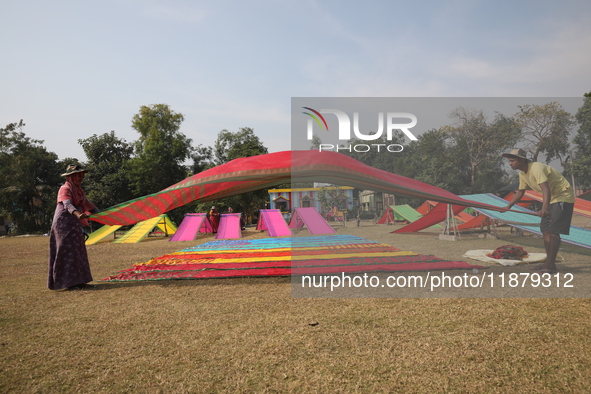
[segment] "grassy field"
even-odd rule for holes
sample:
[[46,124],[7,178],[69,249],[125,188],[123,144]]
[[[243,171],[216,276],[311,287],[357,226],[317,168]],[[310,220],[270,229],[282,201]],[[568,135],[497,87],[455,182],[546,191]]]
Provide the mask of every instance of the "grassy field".
[[[135,392],[158,393],[181,392],[591,392],[591,301],[587,298],[441,298],[437,299],[401,298],[292,298],[289,278],[261,278],[137,282],[99,282],[136,263],[196,244],[155,238],[136,244],[101,243],[88,248],[97,289],[88,291],[50,291],[46,287],[48,237],[6,237],[0,239],[0,392],[44,393],[65,392]],[[388,243],[394,247],[461,261],[463,252],[473,249],[492,249],[509,243],[523,246],[529,252],[543,252],[541,239],[530,236],[518,238],[505,232],[502,239],[481,239],[469,235],[456,242],[438,241],[436,233],[393,235],[393,226],[338,227],[338,233],[349,233]],[[563,244],[561,270],[575,273],[577,285],[590,285],[591,250]],[[529,266],[489,267],[494,272],[528,272]],[[245,237],[262,237],[266,235],[249,229]],[[211,235],[202,237],[199,242],[211,241]]]

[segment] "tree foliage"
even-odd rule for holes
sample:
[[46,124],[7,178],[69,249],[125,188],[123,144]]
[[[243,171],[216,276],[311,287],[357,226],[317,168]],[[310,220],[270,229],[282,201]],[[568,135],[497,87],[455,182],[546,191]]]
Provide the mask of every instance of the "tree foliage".
[[[501,153],[517,141],[521,132],[513,119],[497,114],[493,122],[489,124],[482,110],[471,110],[459,107],[450,114],[455,121],[452,125],[444,126],[439,129],[433,129],[420,135],[417,141],[413,141],[404,146],[405,138],[401,132],[395,133],[391,142],[382,137],[373,142],[381,147],[361,152],[352,151],[344,153],[368,165],[437,186],[458,194],[465,194],[496,191],[503,183],[504,174]],[[400,152],[389,152],[385,146],[397,143],[405,148]],[[361,144],[366,145],[365,141],[351,140],[350,145],[354,147]]]
[[216,165],[220,165],[235,159],[245,157],[250,157],[263,154],[267,154],[268,150],[254,133],[253,128],[243,127],[237,132],[233,133],[227,130],[223,130],[219,133],[214,145],[213,151],[214,153],[214,161]]
[[463,158],[457,155],[455,150],[450,148],[448,134],[440,129],[433,129],[417,137],[419,139],[410,143],[406,149],[408,156],[408,160],[406,164],[406,172],[405,176],[425,182],[456,193],[460,193],[464,190],[466,179],[465,165],[462,164]]
[[525,143],[525,150],[529,152],[532,156],[533,161],[538,161],[539,154],[543,154],[547,163],[558,158],[563,166],[564,164],[563,159],[566,155],[569,149],[569,135],[574,124],[574,117],[569,113],[557,102],[551,102],[544,105],[527,105],[519,106],[520,111],[514,116],[522,131],[522,137]]
[[113,130],[109,133],[105,133],[99,136],[95,134],[88,138],[78,140],[84,151],[88,160],[86,166],[89,171],[88,175],[85,179],[85,188],[88,198],[98,207],[103,209],[115,205],[133,198],[134,196],[128,186],[131,181],[128,175],[128,170],[129,162],[133,154],[133,147],[124,140],[117,137]]
[[[535,159],[544,154],[546,161],[558,158],[563,161],[569,149],[568,138],[574,120],[578,125],[572,164],[563,162],[566,171],[572,171],[578,179],[578,186],[591,187],[591,92],[586,94],[583,105],[574,118],[556,102],[541,106],[525,105],[512,118],[497,114],[490,123],[481,111],[458,108],[452,114],[453,123],[421,134],[418,139],[405,145],[405,136],[396,131],[391,141],[383,137],[371,142],[372,149],[366,152],[367,141],[350,140],[351,151],[340,151],[368,165],[434,185],[457,194],[496,192],[508,179],[500,152],[517,145],[525,145]],[[191,147],[192,141],[179,131],[184,117],[164,103],[141,107],[132,120],[132,126],[139,134],[138,140],[129,143],[117,137],[115,131],[78,140],[89,160],[84,165],[90,170],[83,186],[92,202],[103,208],[164,189],[188,176],[235,159],[268,153],[267,149],[251,128],[240,128],[237,132],[221,131],[213,146]],[[56,194],[64,179],[60,175],[75,158],[58,159],[56,154],[45,149],[42,141],[29,138],[24,133],[25,124],[22,120],[0,128],[0,216],[8,216],[21,231],[48,231],[55,207]],[[196,210],[203,211],[215,204],[222,213],[230,206],[237,212],[245,212],[250,221],[257,210],[265,206],[268,199],[267,190],[263,190],[204,204],[188,205],[168,213],[178,223],[186,212]],[[388,152],[386,145],[404,145],[401,152]],[[314,138],[311,149],[317,149],[322,140]],[[186,166],[187,159],[192,159],[192,165]]]
[[[255,134],[253,128],[244,127],[233,133],[223,129],[219,134],[214,144],[213,150],[214,156],[213,161],[216,165],[220,165],[235,159],[245,157],[250,157],[263,154],[267,154],[268,150]],[[222,207],[232,207],[235,212],[242,212],[246,214],[248,224],[253,220],[255,211],[265,207],[268,197],[268,191],[265,189],[227,198],[220,201]]]
[[582,106],[578,110],[575,116],[577,122],[579,126],[577,133],[574,139],[576,146],[575,154],[573,162],[573,172],[578,181],[578,187],[582,187],[587,189],[591,188],[591,92],[584,94],[584,101]]
[[323,143],[320,137],[314,134],[312,139],[311,141],[310,150],[315,150],[319,149],[320,145]]
[[65,169],[55,153],[49,152],[42,145],[44,141],[32,139],[26,136],[23,130],[25,124],[22,120],[17,123],[12,123],[0,129],[0,216],[8,216],[17,228],[19,232],[48,231],[55,207],[55,202],[57,195],[57,189],[63,180],[60,176],[60,170]]
[[341,210],[350,208],[347,205],[348,199],[341,187],[338,186],[334,187],[322,187],[318,194],[318,200],[321,205],[323,213],[334,208]]
[[134,115],[131,126],[141,135],[135,144],[135,157],[131,159],[129,165],[132,191],[137,195],[147,195],[163,189],[185,178],[188,174],[188,169],[184,164],[192,152],[191,140],[178,130],[184,119],[183,115],[175,112],[166,104],[155,104],[148,106],[142,106],[138,114]]
[[197,148],[195,148],[191,156],[193,163],[191,167],[191,171],[193,174],[197,174],[215,166],[213,152],[213,148],[208,146],[204,146],[200,144]]
[[[452,125],[442,127],[443,132],[449,137],[448,146],[458,166],[458,171],[466,177],[464,193],[476,193],[488,191],[495,180],[501,178],[503,173],[501,154],[516,143],[520,136],[520,129],[514,120],[497,113],[492,123],[488,122],[483,110],[475,110],[458,107],[450,115],[456,122]],[[485,190],[481,187],[485,185]]]
[[[385,134],[375,140],[371,141],[371,145],[366,141],[354,138],[349,141],[348,145],[351,150],[343,149],[339,149],[340,152],[361,162],[375,168],[387,171],[391,171],[396,161],[402,156],[407,156],[402,152],[388,152],[387,146],[397,144],[402,145],[404,142],[404,135],[399,131],[395,130],[392,134],[392,140],[387,140]],[[370,145],[371,149],[366,148]]]

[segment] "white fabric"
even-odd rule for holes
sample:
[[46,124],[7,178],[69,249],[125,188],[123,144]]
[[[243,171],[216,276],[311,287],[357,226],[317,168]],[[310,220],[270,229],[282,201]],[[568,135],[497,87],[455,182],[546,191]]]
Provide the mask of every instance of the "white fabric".
[[525,259],[521,260],[497,259],[487,256],[488,254],[492,254],[495,250],[473,250],[467,251],[464,255],[464,257],[484,262],[492,262],[500,264],[504,266],[513,266],[517,264],[523,263],[527,263],[540,262],[546,260],[546,253],[529,253]]

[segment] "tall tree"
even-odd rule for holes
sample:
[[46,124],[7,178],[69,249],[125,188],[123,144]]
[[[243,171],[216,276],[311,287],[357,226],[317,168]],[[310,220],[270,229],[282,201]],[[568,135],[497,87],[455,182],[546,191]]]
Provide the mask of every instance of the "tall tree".
[[214,151],[215,161],[217,165],[223,164],[237,158],[245,157],[249,157],[262,154],[267,154],[268,150],[254,133],[253,128],[243,127],[237,132],[233,133],[227,130],[223,130],[219,133],[214,145]]
[[[403,145],[405,140],[404,136],[401,131],[395,130],[392,135],[392,140],[388,140],[386,136],[384,135],[377,139],[370,142],[358,139],[351,139],[346,147],[350,147],[350,149],[339,149],[340,152],[359,161],[372,167],[396,173],[402,175],[399,171],[403,171],[397,164],[400,158],[408,156],[407,152],[405,152],[406,148]],[[396,144],[403,146],[403,148],[402,152],[397,152]],[[387,147],[392,145],[392,152],[388,151]],[[394,170],[397,166],[398,168]]]
[[[245,127],[240,128],[238,132],[232,133],[227,130],[223,130],[219,133],[214,145],[214,160],[215,164],[220,165],[235,159],[245,157],[249,157],[268,153],[268,150],[255,134],[252,128]],[[264,207],[268,198],[268,191],[265,189],[223,199],[220,203],[228,207],[232,207],[235,212],[245,212],[248,223],[252,222],[254,216],[254,212]]]
[[529,105],[519,106],[520,111],[515,114],[515,118],[519,125],[522,131],[522,136],[526,143],[525,150],[531,153],[533,161],[538,161],[538,155],[543,154],[547,163],[558,158],[563,166],[565,164],[563,160],[569,149],[569,143],[568,138],[574,123],[574,117],[569,113],[557,102],[551,102],[544,105]]
[[31,139],[22,131],[25,125],[22,120],[18,123],[12,123],[0,129],[0,215],[9,216],[20,232],[48,231],[54,211],[58,187],[62,180],[59,173],[66,167],[59,166],[56,153],[46,151],[42,140]]
[[576,147],[572,170],[577,180],[577,188],[581,187],[585,189],[591,188],[591,92],[584,94],[584,100],[583,104],[578,110],[575,116],[576,120],[579,125],[577,133],[573,141]]
[[117,137],[114,131],[97,136],[96,134],[88,138],[78,140],[84,151],[88,160],[87,167],[89,173],[85,180],[85,189],[89,198],[96,206],[104,209],[122,202],[132,199],[134,196],[129,189],[128,165],[133,153],[133,147],[124,140]]
[[319,149],[319,148],[322,143],[322,141],[320,137],[314,134],[311,143],[310,150],[315,150]]
[[213,148],[208,146],[204,146],[200,144],[197,148],[195,148],[191,156],[193,163],[191,167],[191,173],[195,174],[199,173],[215,166],[214,161]]
[[[491,163],[496,163],[498,167],[498,174],[502,174],[500,157],[502,152],[516,143],[520,136],[520,129],[514,120],[497,113],[492,123],[488,123],[483,110],[472,110],[460,107],[450,113],[451,118],[456,120],[453,125],[443,127],[442,129],[448,136],[455,154],[465,159],[468,167],[466,170],[469,175],[468,192],[482,192],[486,190],[476,190],[476,186],[483,167],[487,167],[491,171]],[[486,181],[490,181],[488,175]]]
[[449,191],[456,193],[460,193],[464,191],[469,176],[466,170],[466,165],[465,156],[458,155],[449,142],[449,135],[444,131],[440,129],[433,129],[420,135],[417,141],[412,141],[409,145],[407,151],[409,155],[404,167],[406,170],[404,175],[423,182],[434,185]]
[[192,151],[191,140],[178,130],[184,119],[183,115],[175,112],[166,104],[156,104],[148,106],[142,106],[138,114],[134,115],[131,126],[141,135],[135,144],[135,157],[131,159],[129,163],[132,191],[139,196],[153,193],[163,189],[185,178],[188,174],[188,169],[183,163],[189,158]]

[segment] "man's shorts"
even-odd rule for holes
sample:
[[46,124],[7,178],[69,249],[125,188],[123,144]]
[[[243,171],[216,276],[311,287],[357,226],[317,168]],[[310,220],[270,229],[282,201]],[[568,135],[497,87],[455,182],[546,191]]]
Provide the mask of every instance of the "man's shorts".
[[560,234],[569,235],[574,205],[573,203],[559,202],[557,203],[549,204],[549,214],[541,220],[540,228],[542,232],[546,231],[552,234]]

